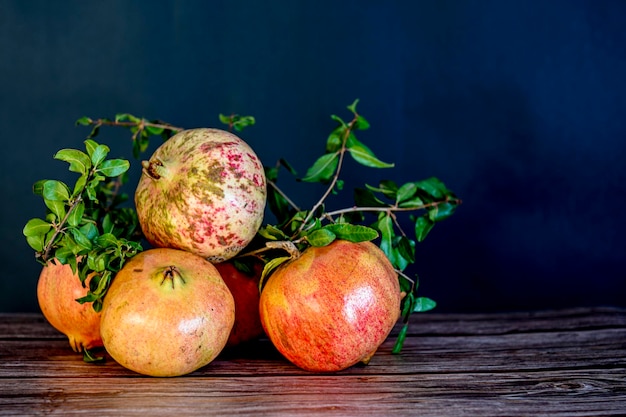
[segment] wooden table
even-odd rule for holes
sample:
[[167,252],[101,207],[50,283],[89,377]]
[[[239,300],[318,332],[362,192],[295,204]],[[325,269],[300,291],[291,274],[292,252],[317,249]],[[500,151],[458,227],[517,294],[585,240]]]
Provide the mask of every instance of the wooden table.
[[429,313],[416,315],[402,355],[391,355],[393,337],[387,341],[367,366],[357,366],[335,374],[314,374],[303,371],[286,362],[267,340],[261,340],[246,347],[225,352],[209,365],[187,376],[172,378],[156,378],[141,376],[121,367],[109,358],[104,365],[88,364],[71,351],[65,338],[53,329],[38,314],[0,314],[0,415],[122,416],[293,415],[342,415],[499,416],[585,416],[626,415],[626,309],[598,308],[502,314],[445,314]]

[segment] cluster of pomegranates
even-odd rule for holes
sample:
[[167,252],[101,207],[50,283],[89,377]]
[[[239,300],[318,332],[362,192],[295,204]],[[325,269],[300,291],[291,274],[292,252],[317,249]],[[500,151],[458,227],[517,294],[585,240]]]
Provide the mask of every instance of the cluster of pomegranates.
[[149,161],[142,162],[143,172],[135,193],[135,206],[143,234],[151,247],[131,258],[115,276],[98,313],[89,304],[75,302],[87,292],[69,266],[50,261],[42,270],[38,284],[38,299],[43,313],[51,325],[68,336],[72,348],[77,351],[103,346],[115,361],[133,371],[150,376],[177,376],[192,372],[210,363],[226,348],[266,335],[283,356],[302,369],[317,372],[338,371],[369,360],[389,334],[399,317],[401,296],[397,275],[384,253],[373,243],[336,240],[324,247],[309,247],[275,269],[258,289],[264,264],[256,261],[250,271],[244,272],[235,266],[234,258],[242,253],[256,235],[263,221],[267,192],[263,165],[249,145],[232,133],[217,129],[191,129],[174,135],[156,150]]

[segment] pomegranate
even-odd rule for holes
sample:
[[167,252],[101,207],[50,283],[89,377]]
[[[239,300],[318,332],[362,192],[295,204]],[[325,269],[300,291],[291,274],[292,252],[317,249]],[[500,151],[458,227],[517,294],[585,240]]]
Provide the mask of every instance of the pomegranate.
[[147,241],[155,247],[167,247],[186,250],[207,258],[216,263],[232,258],[252,240],[262,223],[266,200],[266,181],[262,164],[252,149],[243,140],[231,133],[218,129],[200,128],[179,132],[160,146],[148,161],[143,161],[143,172],[135,193],[135,201],[139,222]]
[[337,240],[326,247],[309,247],[300,256],[282,265],[272,273],[262,291],[260,301],[260,316],[265,331],[279,352],[295,365],[305,370],[317,372],[329,372],[343,370],[359,362],[367,363],[387,337],[399,318],[401,296],[397,275],[389,261],[381,250],[371,242],[354,243],[343,240]]
[[83,287],[77,274],[73,273],[71,267],[57,262],[49,261],[43,268],[40,274],[37,287],[37,297],[40,308],[44,316],[52,326],[67,336],[71,347],[76,352],[81,352],[85,349],[90,349],[102,346],[102,340],[100,334],[100,314],[93,309],[92,303],[79,304],[76,300],[87,295],[90,276]]
[[226,346],[235,346],[254,339],[263,334],[263,328],[260,321],[259,310],[259,304],[260,294],[258,286],[263,267],[262,262],[255,262],[253,265],[253,271],[249,274],[241,271],[230,261],[215,264],[215,265],[232,294],[235,302],[235,321]]
[[200,256],[181,250],[165,248],[154,248],[140,253],[129,260],[117,274],[104,299],[102,308],[101,331],[104,346],[113,359],[123,366],[138,373],[153,376],[178,376],[192,372],[211,362],[225,346],[234,322],[234,299],[214,265]]

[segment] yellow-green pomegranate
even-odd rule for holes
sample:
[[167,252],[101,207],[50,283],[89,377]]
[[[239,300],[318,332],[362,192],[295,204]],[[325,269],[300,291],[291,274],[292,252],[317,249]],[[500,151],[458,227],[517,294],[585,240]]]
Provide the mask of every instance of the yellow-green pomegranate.
[[262,164],[250,146],[234,134],[219,129],[199,128],[179,132],[161,145],[148,160],[143,162],[143,172],[135,193],[135,201],[139,222],[146,238],[153,246],[182,249],[202,256],[214,262],[219,262],[232,258],[252,240],[262,223],[266,200],[266,181]]

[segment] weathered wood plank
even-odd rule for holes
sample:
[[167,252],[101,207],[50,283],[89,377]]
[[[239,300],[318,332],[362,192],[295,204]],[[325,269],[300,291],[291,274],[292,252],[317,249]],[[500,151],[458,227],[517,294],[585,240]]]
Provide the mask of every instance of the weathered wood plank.
[[525,312],[487,315],[445,314],[417,315],[401,355],[392,355],[393,337],[385,342],[368,366],[356,366],[336,374],[322,375],[305,372],[290,364],[279,355],[268,340],[260,340],[244,348],[225,351],[213,363],[187,376],[178,378],[149,378],[126,370],[110,359],[103,365],[89,365],[71,351],[65,337],[50,327],[39,314],[0,314],[0,416],[43,415],[223,415],[402,415],[470,415],[501,416],[505,415],[594,416],[626,414],[626,309],[600,308],[542,312]]
[[71,380],[60,378],[5,380],[0,395],[2,415],[29,415],[38,414],[71,416],[78,415],[122,415],[129,416],[160,415],[287,415],[320,414],[380,416],[396,415],[453,416],[481,415],[486,416],[518,415],[583,416],[617,415],[626,409],[626,383],[623,372],[596,370],[591,372],[578,371],[495,374],[470,373],[462,374],[383,375],[368,377],[346,375],[341,377],[317,375],[295,376],[156,378],[112,378],[104,385],[101,380],[86,378]]
[[[413,336],[406,339],[402,355],[391,355],[394,339],[387,340],[367,366],[356,366],[342,373],[371,375],[376,374],[471,372],[500,372],[526,370],[559,369],[568,369],[603,366],[626,366],[626,329],[595,330],[562,332],[522,333],[495,336]],[[84,364],[80,355],[74,354],[65,340],[5,341],[0,341],[0,377],[19,376],[24,377],[64,375],[70,377],[85,374],[95,377],[128,375],[129,371],[117,366],[109,356],[105,365]],[[286,362],[267,340],[262,340],[244,349],[226,351],[210,364],[196,373],[203,375],[259,375],[268,374],[301,375],[305,372]]]
[[[411,318],[410,335],[469,335],[473,334],[492,335],[534,331],[577,330],[600,328],[626,328],[626,309],[613,307],[600,307],[598,308],[582,308],[548,311],[540,311],[480,314],[444,314],[432,313],[416,314]],[[0,313],[0,339],[43,338],[61,338],[64,336],[51,327],[39,313]]]

